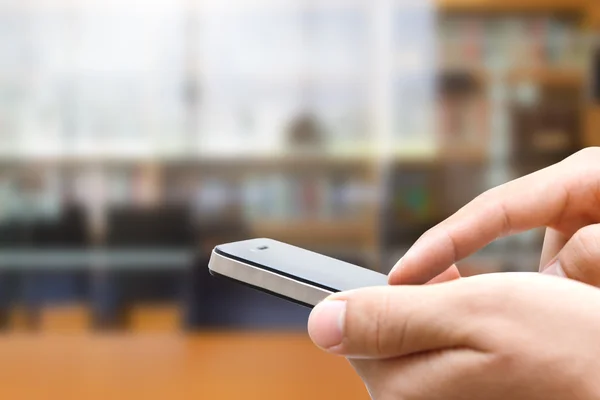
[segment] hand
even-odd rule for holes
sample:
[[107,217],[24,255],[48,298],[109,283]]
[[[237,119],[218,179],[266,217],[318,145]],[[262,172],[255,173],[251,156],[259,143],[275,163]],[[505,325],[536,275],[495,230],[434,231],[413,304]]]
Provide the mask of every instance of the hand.
[[600,398],[600,346],[598,342],[600,335],[600,290],[575,281],[537,274],[489,274],[433,285],[371,288],[335,294],[314,308],[309,321],[309,333],[316,344],[331,353],[348,357],[375,400],[452,400],[456,399],[521,400],[547,400],[558,399],[583,400]]
[[539,227],[547,227],[540,265],[540,272],[572,278],[600,287],[600,205],[600,148],[587,148],[559,163],[545,169],[490,190],[476,198],[448,219],[424,234],[397,264],[390,274],[389,279],[390,284],[420,284],[428,281],[449,268],[445,275],[457,275],[454,263],[477,251],[497,238]]

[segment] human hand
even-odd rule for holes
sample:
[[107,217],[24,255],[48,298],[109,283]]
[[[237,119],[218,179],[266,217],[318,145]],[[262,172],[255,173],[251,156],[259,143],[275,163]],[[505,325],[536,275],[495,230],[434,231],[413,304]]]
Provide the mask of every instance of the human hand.
[[600,336],[600,290],[575,281],[536,274],[514,274],[483,275],[434,285],[370,288],[335,294],[315,307],[308,322],[310,336],[317,345],[331,353],[348,357],[375,400],[401,399],[406,400],[436,399],[543,400],[562,399],[583,400],[600,398],[600,346],[597,341]]
[[[389,277],[390,284],[423,284],[444,271],[444,276],[458,276],[454,263],[472,254],[497,238],[539,227],[547,227],[540,265],[540,272],[567,277],[600,287],[600,148],[587,148],[557,164],[483,193],[448,219],[424,234],[395,266]],[[443,277],[437,280],[448,280]]]

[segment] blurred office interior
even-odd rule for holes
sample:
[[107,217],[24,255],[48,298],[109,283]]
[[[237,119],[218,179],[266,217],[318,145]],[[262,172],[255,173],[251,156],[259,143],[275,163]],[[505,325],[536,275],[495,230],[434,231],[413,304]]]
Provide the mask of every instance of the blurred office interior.
[[[119,0],[6,0],[0,3],[0,328],[8,337],[0,346],[13,364],[0,356],[0,369],[44,374],[68,352],[73,358],[56,380],[85,376],[79,397],[168,395],[195,398],[368,398],[348,366],[313,349],[304,332],[309,310],[210,276],[206,265],[215,244],[255,237],[270,237],[386,273],[421,234],[486,189],[552,164],[582,148],[600,144],[600,48],[594,34],[600,26],[600,3],[596,0],[325,0]],[[537,270],[543,231],[534,231],[502,239],[459,264],[463,274]],[[34,396],[18,378],[3,386]],[[44,359],[30,371],[23,354]],[[232,387],[224,375],[234,372],[241,376]]]

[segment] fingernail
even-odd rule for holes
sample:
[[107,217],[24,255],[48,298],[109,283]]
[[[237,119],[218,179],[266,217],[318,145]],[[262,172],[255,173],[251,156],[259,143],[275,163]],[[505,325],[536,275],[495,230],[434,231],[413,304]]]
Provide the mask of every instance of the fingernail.
[[559,260],[557,260],[542,272],[543,274],[557,276],[566,278],[567,276],[563,269]]
[[403,258],[404,257],[400,258],[391,270],[388,275],[392,275],[396,273],[401,269],[401,266]]
[[346,310],[346,301],[334,300],[325,300],[317,305],[313,310],[310,320],[309,326],[310,336],[316,345],[324,349],[331,349],[341,344],[343,340],[343,334]]

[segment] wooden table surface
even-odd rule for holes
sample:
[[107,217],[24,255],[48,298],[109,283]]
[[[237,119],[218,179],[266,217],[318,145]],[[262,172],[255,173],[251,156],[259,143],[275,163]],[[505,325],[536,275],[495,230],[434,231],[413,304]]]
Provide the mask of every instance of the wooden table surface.
[[0,338],[0,399],[132,399],[286,399],[328,399],[360,400],[369,398],[363,385],[346,360],[328,355],[315,348],[305,334],[289,333],[209,333],[194,335],[173,334],[157,335],[132,334],[116,335],[13,335]]

